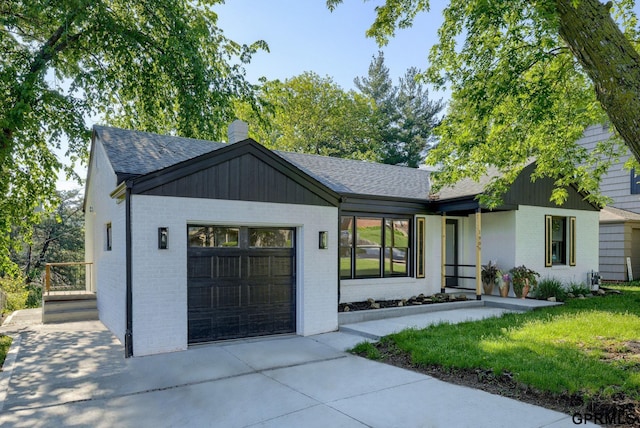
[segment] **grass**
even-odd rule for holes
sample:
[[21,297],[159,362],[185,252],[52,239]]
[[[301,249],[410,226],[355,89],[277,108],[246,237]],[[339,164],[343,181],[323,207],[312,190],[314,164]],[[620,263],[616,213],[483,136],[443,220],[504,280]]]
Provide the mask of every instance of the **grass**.
[[11,345],[12,341],[11,337],[7,336],[0,336],[0,366],[5,363],[4,362],[7,354]]
[[[612,396],[620,392],[633,399],[640,399],[640,354],[637,347],[640,340],[640,283],[633,286],[620,286],[621,294],[582,300],[572,299],[561,306],[520,314],[506,314],[502,317],[457,324],[442,324],[419,330],[407,330],[381,339],[400,350],[409,354],[413,363],[427,367],[433,365],[450,368],[491,370],[497,375],[507,372],[517,381],[543,391],[583,395],[587,398],[593,396]],[[363,344],[353,351],[366,353],[370,358],[379,359],[385,357],[372,345]]]

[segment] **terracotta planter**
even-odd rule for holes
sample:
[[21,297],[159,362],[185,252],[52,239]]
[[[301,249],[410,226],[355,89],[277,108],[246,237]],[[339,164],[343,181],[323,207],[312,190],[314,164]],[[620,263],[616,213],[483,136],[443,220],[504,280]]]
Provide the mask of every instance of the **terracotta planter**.
[[503,297],[507,297],[509,293],[510,287],[510,282],[508,281],[501,281],[499,285],[500,285],[499,288],[500,296]]
[[524,278],[524,284],[517,286],[516,285],[514,281],[514,292],[516,296],[516,297],[525,299],[530,289],[530,286],[528,278]]
[[484,294],[487,295],[492,295],[494,290],[494,287],[495,283],[493,282],[487,283],[483,282],[483,286]]

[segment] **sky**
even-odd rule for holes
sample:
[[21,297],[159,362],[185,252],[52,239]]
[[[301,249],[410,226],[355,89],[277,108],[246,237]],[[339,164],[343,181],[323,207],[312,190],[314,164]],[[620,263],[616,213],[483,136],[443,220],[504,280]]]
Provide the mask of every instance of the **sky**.
[[282,80],[299,75],[306,71],[313,71],[323,77],[329,76],[345,90],[354,89],[353,78],[360,76],[366,76],[370,62],[380,49],[384,52],[385,62],[395,83],[411,67],[426,68],[429,49],[436,41],[438,28],[442,21],[442,0],[432,1],[432,11],[418,15],[412,28],[398,30],[387,46],[379,47],[374,39],[365,37],[365,32],[375,20],[375,6],[384,2],[376,0],[346,0],[331,13],[323,0],[227,0],[225,4],[213,8],[218,15],[218,25],[230,39],[240,43],[249,44],[257,40],[265,40],[270,48],[270,53],[262,52],[255,55],[251,63],[246,67],[248,80],[255,83],[260,76]]
[[[218,14],[218,27],[222,29],[226,37],[241,44],[250,44],[261,39],[267,42],[270,52],[261,51],[254,55],[250,64],[245,65],[247,80],[255,84],[263,76],[270,80],[284,80],[311,70],[322,77],[330,77],[345,90],[355,89],[353,78],[366,76],[372,59],[381,49],[384,53],[385,63],[395,85],[410,67],[426,70],[429,49],[437,41],[437,30],[443,21],[442,14],[443,0],[432,0],[431,12],[418,14],[412,28],[398,30],[385,47],[379,47],[374,39],[365,37],[365,32],[375,20],[375,6],[384,2],[380,0],[345,0],[332,13],[326,6],[325,0],[228,0],[212,9]],[[57,185],[59,191],[82,187],[76,183],[68,181],[61,177]],[[86,167],[80,166],[75,169],[81,177],[86,178]],[[446,98],[446,94],[432,92],[432,99]],[[95,119],[90,119],[86,125],[92,126]]]

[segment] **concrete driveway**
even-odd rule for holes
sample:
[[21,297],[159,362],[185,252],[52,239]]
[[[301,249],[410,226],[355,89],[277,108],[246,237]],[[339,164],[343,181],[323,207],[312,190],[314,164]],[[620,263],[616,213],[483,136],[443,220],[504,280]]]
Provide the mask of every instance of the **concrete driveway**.
[[287,336],[228,342],[194,347],[187,351],[153,356],[124,359],[122,344],[99,322],[89,322],[48,325],[15,322],[0,329],[15,338],[0,380],[0,426],[31,427],[74,426],[105,427],[258,427],[562,427],[574,426],[571,416],[480,391],[446,383],[424,375],[346,354],[343,349],[363,338],[339,332],[309,337]]

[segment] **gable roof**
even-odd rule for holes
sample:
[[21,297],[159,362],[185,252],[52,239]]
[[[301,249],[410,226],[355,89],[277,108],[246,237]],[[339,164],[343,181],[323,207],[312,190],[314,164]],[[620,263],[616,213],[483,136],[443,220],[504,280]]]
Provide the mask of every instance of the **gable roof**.
[[[324,156],[277,151],[273,153],[338,194],[350,194],[411,199],[426,201],[429,193],[429,172],[420,169]],[[134,131],[104,126],[94,126],[94,132],[105,148],[107,155],[120,182],[129,177],[147,175],[186,161],[229,146],[230,144],[172,136],[166,136],[140,131]]]
[[126,177],[147,174],[226,146],[226,144],[202,140],[172,136],[164,136],[147,132],[128,130],[112,127],[94,125],[93,129],[95,138],[99,139],[104,147],[110,162],[120,181]]

